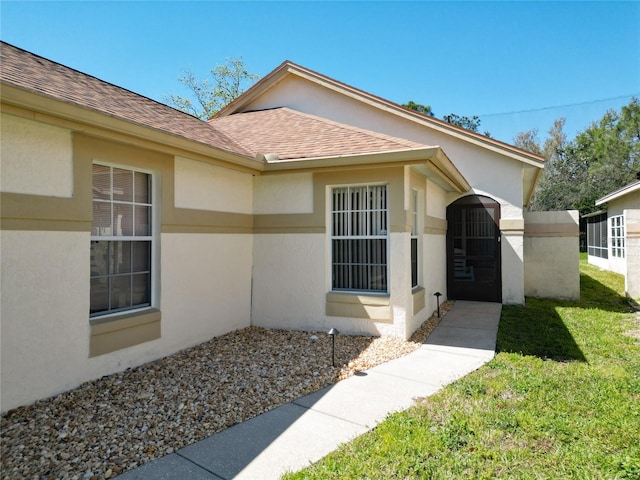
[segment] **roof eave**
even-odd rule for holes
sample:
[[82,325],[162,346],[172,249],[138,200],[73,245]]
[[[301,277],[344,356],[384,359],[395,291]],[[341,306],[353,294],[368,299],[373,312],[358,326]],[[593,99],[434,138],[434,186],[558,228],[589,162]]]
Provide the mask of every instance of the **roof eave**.
[[200,154],[254,170],[261,170],[263,165],[254,158],[190,139],[115,116],[68,102],[2,82],[0,82],[0,97],[3,103],[26,110],[34,112],[34,119],[49,123],[65,126],[73,130],[93,134],[97,136],[105,136],[105,132],[125,138],[136,138],[146,141]]
[[379,109],[387,111],[409,120],[416,122],[433,129],[453,136],[509,157],[538,168],[543,168],[545,162],[544,158],[508,144],[462,128],[407,108],[385,99],[348,85],[289,61],[285,61],[235,100],[220,111],[215,117],[226,116],[239,111],[264,92],[290,75],[294,74],[300,77],[367,104]]
[[244,105],[246,105],[262,94],[263,91],[267,90],[284,79],[291,71],[291,66],[296,65],[289,61],[285,61],[258,81],[238,97],[224,107],[215,114],[212,119],[228,116],[241,110]]
[[640,181],[637,181],[623,187],[595,201],[595,205],[598,206],[602,205],[608,202],[616,199],[626,195],[640,189]]
[[326,170],[364,168],[381,167],[399,165],[425,165],[427,171],[426,175],[448,191],[463,193],[469,191],[471,187],[468,182],[457,169],[439,146],[431,146],[427,147],[358,154],[340,155],[306,158],[279,160],[269,155],[265,155],[264,173],[272,173],[296,170]]

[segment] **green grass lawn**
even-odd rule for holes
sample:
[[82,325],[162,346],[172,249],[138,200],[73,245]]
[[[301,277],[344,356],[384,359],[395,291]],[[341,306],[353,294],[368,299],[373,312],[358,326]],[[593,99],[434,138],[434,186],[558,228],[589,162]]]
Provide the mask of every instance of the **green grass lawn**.
[[640,339],[628,333],[639,326],[624,297],[623,277],[612,273],[601,271],[581,260],[581,302],[527,299],[526,306],[505,306],[502,313],[495,358],[481,369],[450,385],[407,411],[391,415],[371,432],[360,437],[303,471],[287,475],[286,479],[374,478],[493,479],[640,479]]

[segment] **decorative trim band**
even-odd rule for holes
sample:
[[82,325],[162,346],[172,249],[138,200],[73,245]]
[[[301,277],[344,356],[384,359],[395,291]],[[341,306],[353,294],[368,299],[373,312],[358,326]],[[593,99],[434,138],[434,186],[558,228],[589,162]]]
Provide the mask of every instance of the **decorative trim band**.
[[326,297],[326,314],[330,316],[354,318],[361,318],[379,321],[391,321],[391,313],[390,300],[389,296],[374,296],[329,292]]
[[577,223],[572,223],[570,224],[526,224],[524,234],[527,237],[579,237],[579,227]]

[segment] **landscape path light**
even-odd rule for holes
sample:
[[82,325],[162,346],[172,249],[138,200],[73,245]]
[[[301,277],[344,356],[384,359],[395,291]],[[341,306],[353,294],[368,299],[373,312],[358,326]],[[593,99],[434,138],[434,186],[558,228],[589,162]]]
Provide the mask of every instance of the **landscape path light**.
[[336,328],[331,328],[329,332],[327,333],[330,335],[331,339],[332,361],[332,366],[335,367],[335,336],[340,333]]
[[439,298],[443,295],[439,292],[435,292],[434,295],[435,297],[436,295],[437,303],[437,317],[440,318],[440,307]]

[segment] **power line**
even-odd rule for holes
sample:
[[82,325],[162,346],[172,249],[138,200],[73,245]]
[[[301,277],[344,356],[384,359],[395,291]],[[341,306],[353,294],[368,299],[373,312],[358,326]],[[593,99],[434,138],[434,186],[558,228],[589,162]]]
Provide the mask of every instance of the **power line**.
[[557,109],[576,106],[587,105],[609,101],[622,99],[640,95],[639,93],[631,93],[633,94],[622,95],[615,97],[606,98],[602,99],[569,104],[545,107],[533,109],[515,111],[498,113],[485,114],[476,116],[480,117],[488,117],[517,114],[534,112]]

